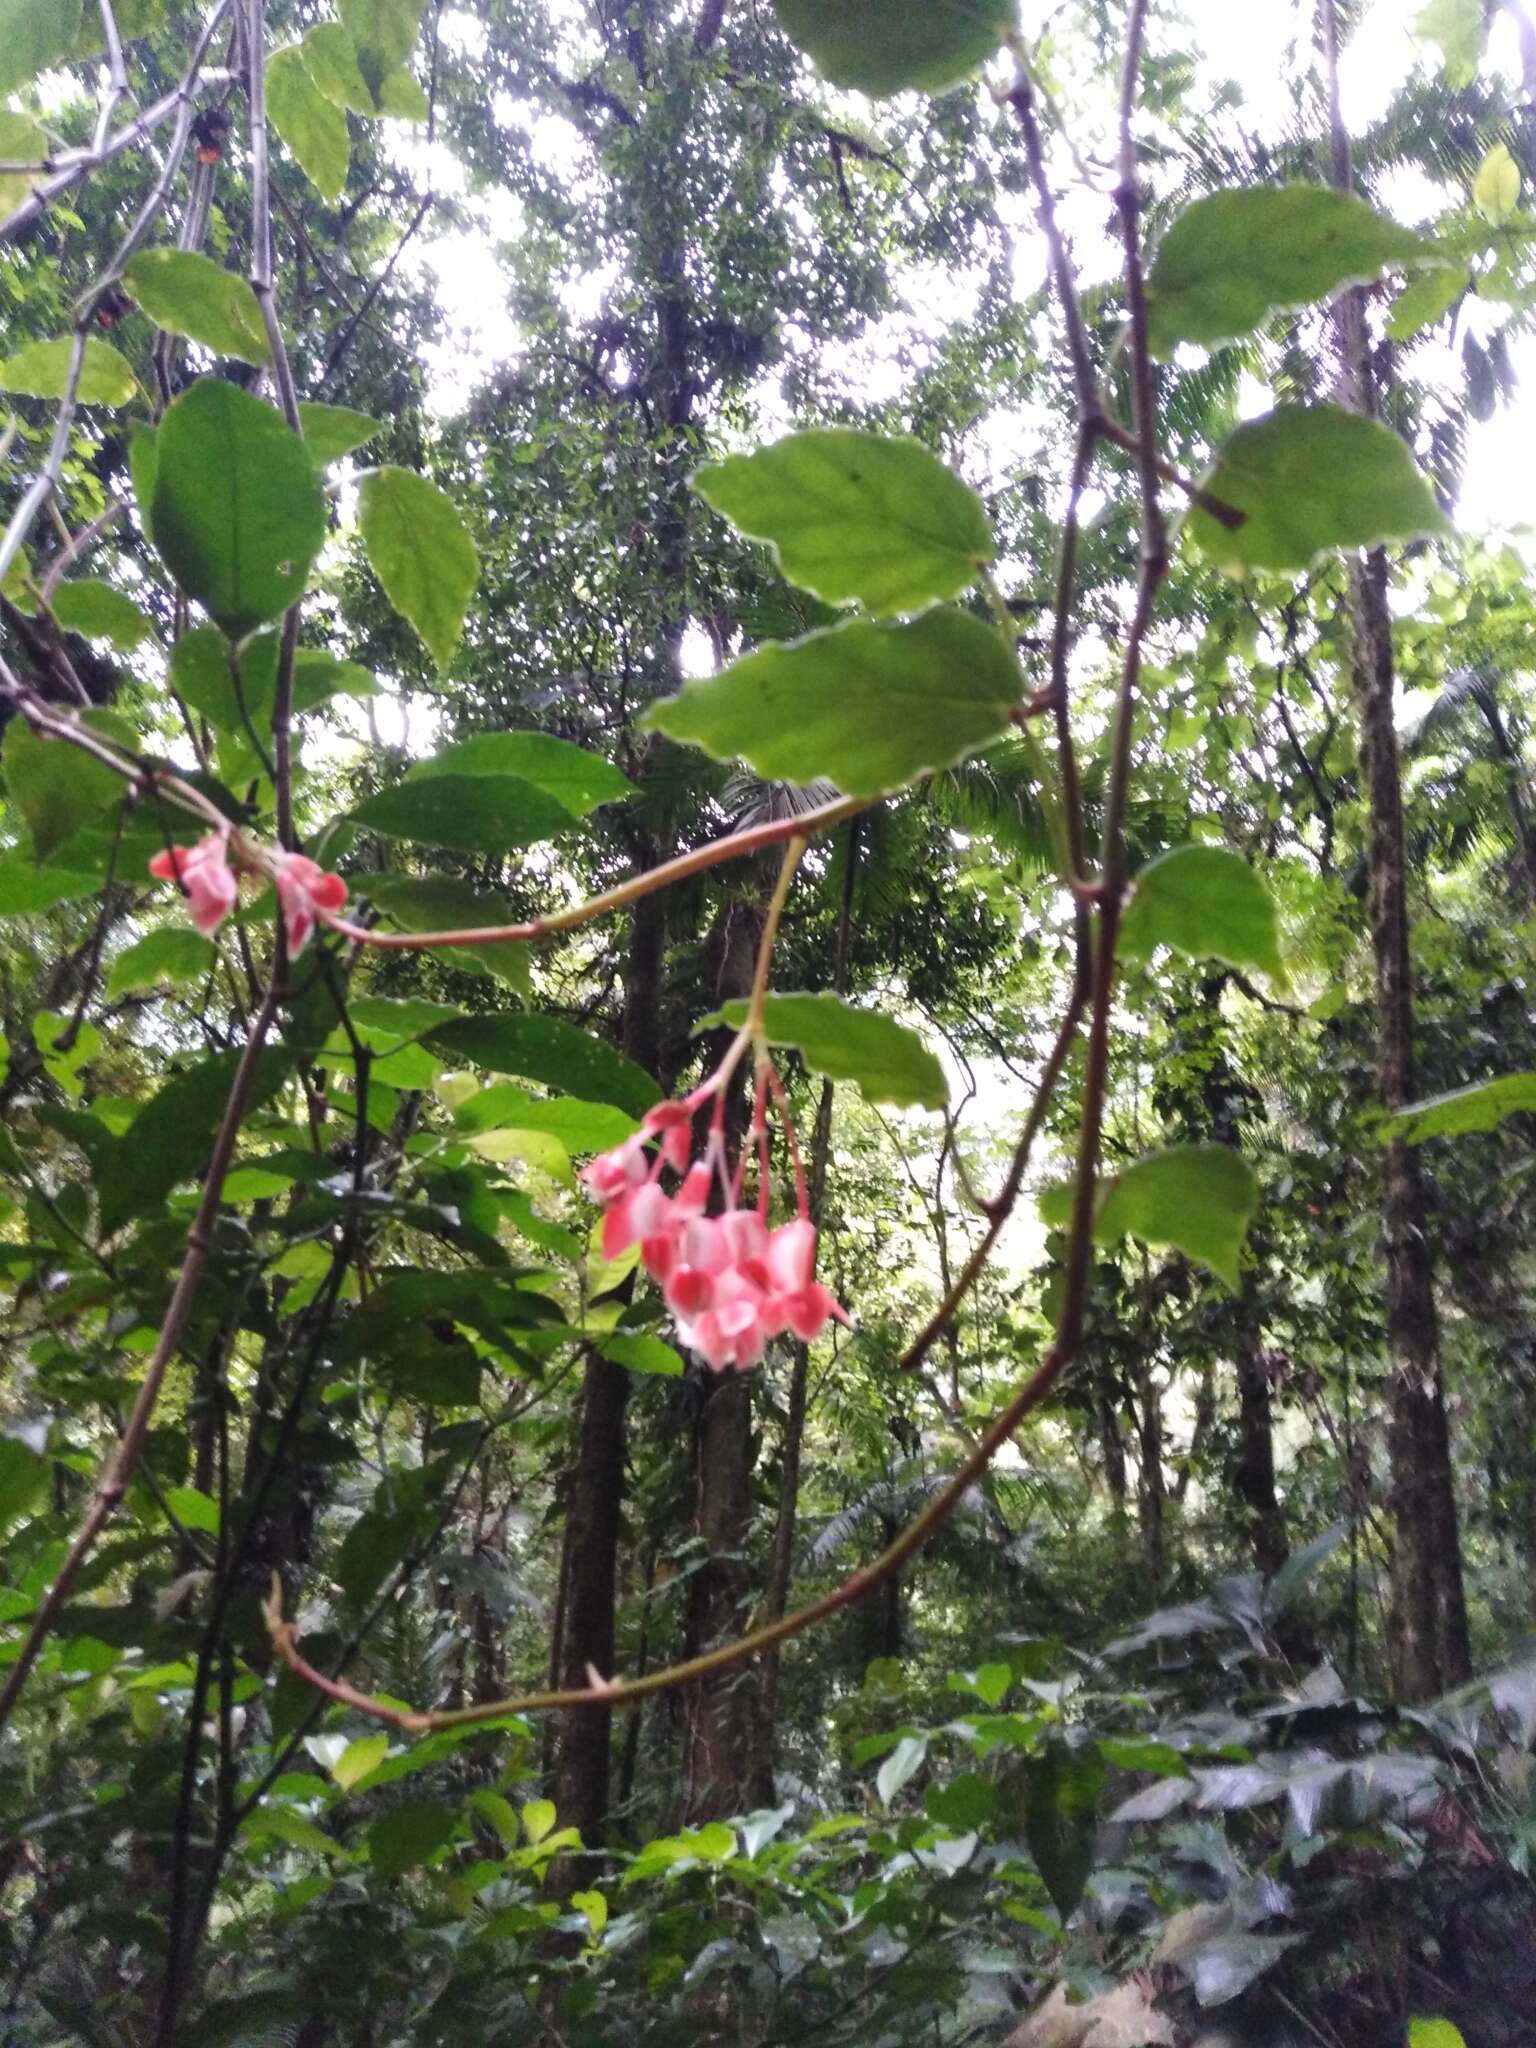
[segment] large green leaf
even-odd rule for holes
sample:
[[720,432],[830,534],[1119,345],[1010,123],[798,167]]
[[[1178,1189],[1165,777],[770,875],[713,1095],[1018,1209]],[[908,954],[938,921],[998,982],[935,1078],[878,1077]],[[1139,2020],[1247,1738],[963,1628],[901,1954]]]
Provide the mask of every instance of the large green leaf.
[[268,112],[272,125],[311,182],[325,200],[335,202],[345,189],[350,146],[345,113],[324,94],[313,78],[300,47],[294,45],[276,52],[268,61],[265,81]]
[[370,1862],[381,1877],[394,1877],[429,1860],[453,1838],[457,1819],[449,1808],[420,1799],[410,1799],[388,1809],[371,1826],[368,1836]]
[[1239,1283],[1238,1259],[1259,1197],[1255,1173],[1236,1151],[1224,1145],[1184,1145],[1146,1156],[1123,1170],[1111,1182],[1097,1217],[1095,1233],[1100,1242],[1112,1243],[1129,1233],[1153,1245],[1172,1246],[1217,1273],[1235,1292]]
[[[829,1079],[854,1082],[867,1101],[942,1110],[949,1100],[948,1084],[939,1061],[915,1032],[882,1013],[856,1008],[830,993],[769,994],[765,1002],[764,1025],[769,1043],[797,1048],[813,1071]],[[722,1012],[726,1022],[738,1030],[746,1019],[746,1003],[732,1002]]]
[[762,776],[803,784],[824,776],[850,795],[878,795],[965,758],[1005,729],[1020,690],[1012,653],[998,633],[971,614],[943,607],[904,624],[878,624],[859,619],[789,644],[769,646],[738,661],[717,677],[689,683],[680,695],[654,705],[645,722],[679,740],[692,741],[719,760],[741,756]]
[[409,58],[415,46],[424,0],[340,0],[339,11],[342,23],[352,39],[360,71],[372,92],[376,108],[383,106],[383,85]]
[[1362,548],[1378,542],[1449,533],[1450,526],[1405,443],[1386,426],[1333,404],[1282,407],[1240,426],[1224,444],[1203,483],[1208,493],[1244,516],[1234,529],[1197,504],[1187,517],[1186,531],[1218,566],[1237,576],[1256,569],[1301,572],[1326,550]]
[[1064,1923],[1080,1901],[1093,1866],[1098,1804],[1105,1776],[1104,1762],[1095,1749],[1074,1749],[1054,1740],[1042,1755],[1026,1759],[1023,1765],[1025,1808],[1025,1838],[1041,1877]]
[[346,27],[339,22],[322,22],[307,30],[301,46],[310,75],[318,88],[335,106],[369,116],[379,109],[359,66],[356,47]]
[[0,94],[6,94],[25,84],[45,70],[57,66],[70,57],[81,28],[84,0],[0,0]]
[[1465,89],[1475,79],[1482,55],[1486,35],[1484,0],[1428,0],[1415,17],[1412,26],[1414,35],[1439,47],[1446,82],[1455,90]]
[[363,479],[359,499],[360,529],[370,563],[392,606],[416,629],[440,670],[449,667],[461,635],[464,618],[478,578],[478,554],[470,534],[448,496],[416,472],[392,466],[376,470]]
[[[69,336],[31,342],[0,363],[0,390],[46,399],[62,399],[66,388],[74,344]],[[77,396],[82,403],[118,407],[128,405],[138,393],[138,384],[129,362],[109,343],[93,335],[87,340]]]
[[38,915],[57,904],[97,894],[101,886],[101,877],[96,874],[52,865],[36,865],[16,849],[0,853],[0,917]]
[[130,651],[153,632],[152,622],[126,592],[100,579],[84,579],[59,585],[51,600],[54,615],[62,626],[89,639],[105,640],[120,651]]
[[234,639],[277,617],[302,594],[310,567],[325,539],[325,497],[304,444],[273,408],[222,378],[200,378],[168,408],[157,430],[153,520],[156,544],[179,585]]
[[467,1018],[427,1033],[427,1045],[458,1062],[469,1062],[492,1071],[532,1079],[589,1101],[610,1103],[638,1118],[658,1100],[660,1091],[649,1075],[603,1042],[561,1019],[545,1016],[503,1015]]
[[443,773],[420,779],[407,778],[364,800],[351,814],[356,823],[384,835],[463,852],[499,853],[544,841],[572,828],[572,815],[562,803],[532,783],[515,776]]
[[1379,1133],[1385,1139],[1397,1139],[1416,1144],[1430,1138],[1489,1132],[1514,1113],[1536,1111],[1536,1073],[1522,1072],[1501,1076],[1409,1105],[1384,1120]]
[[124,949],[112,962],[106,985],[110,1001],[133,992],[155,988],[165,981],[177,985],[206,978],[213,970],[217,957],[212,943],[188,924],[179,923],[155,929]]
[[188,338],[220,354],[260,367],[270,361],[270,350],[258,302],[247,280],[198,253],[167,248],[141,251],[125,272],[127,287],[156,325],[168,332]]
[[1193,959],[1218,959],[1238,968],[1254,967],[1278,979],[1282,976],[1275,905],[1266,885],[1239,854],[1210,844],[1179,847],[1147,864],[1135,877],[1135,891],[1122,924],[1122,948],[1128,958],[1147,959],[1158,946],[1167,946]]
[[911,87],[938,93],[962,81],[997,51],[1005,35],[1017,22],[1016,0],[774,0],[782,28],[832,81],[880,97]]
[[[42,126],[29,115],[0,107],[0,161],[18,164],[40,164],[50,153],[49,139]],[[0,172],[0,220],[4,218],[23,202],[42,174],[16,170]],[[0,3],[0,21],[4,21],[4,6]],[[0,53],[0,69],[4,64],[4,56]]]
[[1434,259],[1433,249],[1418,236],[1378,213],[1359,197],[1318,184],[1221,190],[1197,201],[1179,215],[1159,246],[1148,281],[1149,330],[1153,353],[1166,358],[1181,341],[1212,347],[1248,333],[1273,312],[1328,298],[1346,284],[1377,279],[1387,268]]
[[475,733],[413,766],[406,779],[413,783],[441,775],[515,777],[543,789],[576,818],[583,818],[600,804],[621,800],[635,793],[630,780],[602,757],[552,735],[531,731]]
[[968,588],[995,553],[990,523],[979,499],[917,440],[850,429],[825,428],[796,433],[758,452],[705,466],[694,478],[696,490],[745,536],[772,544],[785,578],[832,604],[856,601],[874,614],[885,616],[916,612],[935,600],[953,598]]
[[[12,717],[6,729],[2,757],[7,790],[28,824],[34,856],[41,862],[70,841],[82,826],[103,818],[124,796],[126,781],[94,756],[64,739],[39,736],[21,717]],[[121,745],[131,747],[133,735],[125,723],[110,712],[85,713],[82,723]]]
[[351,408],[312,401],[300,401],[299,412],[306,447],[318,468],[324,468],[383,433],[383,424],[368,415]]
[[0,1435],[0,1532],[30,1512],[46,1491],[50,1468],[47,1461],[14,1436]]
[[504,1082],[477,1089],[454,1108],[455,1128],[470,1135],[508,1128],[530,1130],[556,1137],[570,1152],[594,1152],[610,1149],[634,1134],[637,1124],[634,1117],[610,1104],[585,1101],[566,1095],[541,1099],[532,1097],[512,1083]]
[[[226,1105],[240,1055],[232,1052],[217,1054],[170,1078],[141,1110],[114,1147],[97,1183],[102,1229],[109,1234],[134,1217],[152,1217],[178,1183],[196,1177],[205,1166]],[[275,1095],[291,1068],[291,1057],[285,1047],[268,1047],[258,1056],[247,1108],[256,1109]]]
[[[479,890],[469,883],[453,877],[369,876],[359,887],[404,931],[412,933],[454,929],[471,929],[514,923],[518,915],[508,898],[495,892]],[[530,953],[526,943],[507,942],[454,948],[442,954],[444,962],[462,971],[492,976],[524,995],[530,988]]]

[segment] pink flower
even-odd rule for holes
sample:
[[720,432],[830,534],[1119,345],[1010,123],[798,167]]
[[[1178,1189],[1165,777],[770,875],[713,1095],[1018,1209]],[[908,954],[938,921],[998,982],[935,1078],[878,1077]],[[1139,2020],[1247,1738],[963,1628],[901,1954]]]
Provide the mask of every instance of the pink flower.
[[641,1140],[633,1138],[593,1159],[581,1175],[583,1183],[596,1201],[605,1206],[619,1200],[646,1178],[646,1162]]
[[276,887],[284,919],[290,957],[296,958],[304,949],[315,927],[318,911],[338,911],[347,901],[347,886],[338,875],[324,871],[308,857],[297,853],[282,853],[277,856]]
[[153,856],[149,863],[150,873],[158,878],[178,881],[187,900],[189,914],[196,929],[206,937],[212,937],[238,900],[238,880],[229,863],[228,833],[215,829],[191,848],[169,848]]

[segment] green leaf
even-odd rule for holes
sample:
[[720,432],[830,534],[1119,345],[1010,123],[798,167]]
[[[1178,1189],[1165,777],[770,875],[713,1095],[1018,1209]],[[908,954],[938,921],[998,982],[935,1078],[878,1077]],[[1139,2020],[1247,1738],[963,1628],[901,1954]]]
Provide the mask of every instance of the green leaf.
[[684,1373],[684,1361],[676,1350],[657,1337],[646,1334],[621,1331],[604,1336],[597,1347],[603,1357],[629,1370],[648,1375],[679,1377]]
[[368,1837],[370,1863],[380,1876],[390,1879],[431,1860],[453,1837],[457,1826],[454,1814],[444,1806],[424,1800],[410,1799],[390,1809],[372,1824]]
[[[21,717],[12,717],[6,726],[2,759],[7,789],[30,829],[33,854],[39,862],[67,843],[83,825],[102,819],[124,797],[125,780],[82,749],[61,738],[38,736]],[[115,714],[98,711],[84,714],[80,724],[131,750],[133,734]]]
[[[404,931],[413,932],[487,927],[517,922],[517,913],[505,895],[475,889],[471,884],[450,877],[369,876],[358,887]],[[492,976],[524,995],[530,988],[530,954],[526,943],[507,942],[455,947],[443,954],[444,961],[461,971]]]
[[659,1099],[660,1091],[649,1075],[603,1042],[559,1018],[544,1016],[503,1015],[466,1018],[427,1033],[426,1044],[457,1062],[469,1062],[488,1070],[532,1079],[589,1101],[609,1103],[639,1118]]
[[266,82],[267,107],[271,123],[309,180],[326,201],[335,202],[345,189],[350,147],[345,114],[327,98],[313,78],[301,47],[293,46],[275,52],[267,63]]
[[781,26],[832,82],[881,98],[911,87],[936,94],[960,83],[993,55],[1017,20],[1016,0],[774,0]]
[[1465,263],[1450,263],[1426,269],[1410,281],[1394,302],[1386,324],[1389,337],[1399,341],[1410,340],[1439,322],[1469,287],[1470,271]]
[[212,943],[185,923],[161,927],[126,948],[113,962],[107,980],[107,995],[112,1001],[126,994],[152,989],[165,982],[178,986],[207,977],[217,957]]
[[[914,1031],[879,1012],[858,1009],[830,993],[771,994],[766,998],[764,1020],[768,1042],[798,1048],[812,1070],[828,1079],[856,1082],[866,1101],[943,1110],[949,1099],[948,1084],[940,1062]],[[746,1002],[732,1002],[719,1013],[731,1027],[739,1030],[746,1020]]]
[[1059,1915],[1064,1923],[1078,1905],[1092,1869],[1097,1826],[1097,1809],[1104,1778],[1104,1763],[1095,1750],[1074,1750],[1054,1741],[1042,1756],[1025,1759],[1022,1766],[1025,1792],[1025,1839]]
[[168,408],[158,428],[153,510],[155,541],[180,588],[201,603],[225,633],[236,640],[279,615],[302,594],[310,567],[325,540],[325,497],[303,442],[270,406],[222,378],[200,378]]
[[405,64],[415,47],[424,0],[340,0],[339,11],[342,23],[352,38],[360,71],[373,94],[376,107],[381,103],[381,89],[386,79]]
[[379,694],[379,686],[375,678],[357,663],[343,660],[322,651],[301,649],[296,655],[293,684],[292,709],[300,715],[314,711],[337,696],[365,699]]
[[1455,2024],[1447,2019],[1414,2017],[1409,2022],[1408,2048],[1467,2048],[1464,2036]]
[[1193,959],[1216,959],[1238,968],[1254,967],[1278,980],[1284,977],[1278,946],[1278,925],[1274,902],[1266,885],[1242,857],[1229,849],[1212,845],[1188,845],[1158,857],[1139,871],[1122,927],[1122,948],[1129,959],[1148,959],[1158,946],[1167,946]]
[[130,651],[153,632],[152,622],[126,592],[100,579],[84,579],[58,586],[51,601],[54,614],[61,625],[89,639],[105,640],[120,651]]
[[130,292],[158,327],[172,334],[186,337],[214,351],[259,367],[270,362],[270,351],[260,307],[248,281],[198,253],[160,247],[142,252],[129,264],[124,278]]
[[317,467],[324,469],[385,431],[382,424],[365,413],[346,407],[311,401],[299,401],[299,412],[306,447]]
[[83,0],[0,0],[0,94],[7,94],[69,58],[80,33],[83,13]]
[[[50,153],[49,139],[42,126],[29,115],[0,107],[0,161],[15,163],[41,163]],[[23,171],[0,172],[0,220],[21,205],[44,173]],[[5,64],[4,44],[0,41],[0,70]],[[0,21],[4,15],[4,3],[0,0]],[[0,39],[5,34],[0,26]]]
[[1454,90],[1462,90],[1474,82],[1482,56],[1485,39],[1483,0],[1429,0],[1413,20],[1413,34],[1421,40],[1435,44],[1440,49],[1445,80]]
[[1520,170],[1505,143],[1494,144],[1481,163],[1473,181],[1473,201],[1478,210],[1492,226],[1501,227],[1509,221],[1518,208],[1522,182]]
[[1520,1072],[1497,1077],[1409,1105],[1384,1120],[1378,1133],[1385,1140],[1399,1139],[1414,1145],[1430,1138],[1492,1131],[1510,1115],[1536,1110],[1536,1073]]
[[557,1810],[552,1802],[545,1799],[535,1799],[524,1805],[521,1815],[523,1828],[529,1842],[535,1846],[546,1838],[555,1825],[557,1818]]
[[828,427],[797,433],[757,452],[707,465],[694,476],[696,490],[746,537],[770,543],[785,578],[832,604],[856,601],[878,616],[917,612],[936,599],[954,598],[971,586],[996,553],[989,520],[980,500],[915,438]]
[[1217,566],[1236,576],[1258,568],[1300,573],[1324,552],[1450,532],[1450,526],[1405,443],[1386,426],[1332,404],[1283,407],[1240,426],[1226,442],[1203,482],[1207,493],[1244,515],[1235,531],[1197,503],[1186,518],[1186,531]]
[[1274,312],[1329,298],[1346,284],[1374,281],[1388,268],[1435,259],[1431,244],[1376,212],[1360,197],[1317,184],[1223,190],[1196,201],[1179,215],[1158,247],[1147,286],[1150,342],[1155,355],[1165,358],[1183,341],[1212,347],[1248,334]]
[[1208,1144],[1179,1146],[1140,1159],[1113,1178],[1096,1220],[1095,1235],[1100,1242],[1112,1243],[1129,1233],[1153,1245],[1172,1246],[1212,1270],[1236,1292],[1239,1284],[1238,1258],[1258,1199],[1258,1184],[1250,1165],[1231,1147]]
[[384,77],[380,84],[378,96],[378,111],[384,115],[419,123],[429,119],[430,103],[425,90],[408,68],[402,66]]
[[966,1771],[959,1774],[944,1784],[930,1787],[924,1797],[924,1809],[930,1818],[959,1833],[969,1833],[980,1829],[996,1817],[1000,1797],[998,1786],[978,1772]]
[[17,1438],[0,1434],[0,1531],[31,1512],[44,1493],[49,1475],[48,1463]]
[[444,774],[418,779],[409,777],[367,798],[349,814],[357,824],[390,837],[463,852],[497,854],[553,838],[572,827],[572,815],[564,805],[533,784],[515,776]]
[[[152,1215],[181,1181],[194,1179],[205,1167],[229,1094],[240,1054],[219,1053],[168,1079],[115,1143],[97,1182],[103,1232],[111,1233],[132,1218]],[[258,1055],[248,1108],[258,1109],[277,1093],[292,1066],[287,1049],[271,1046]]]
[[353,1739],[330,1767],[333,1779],[344,1792],[349,1791],[366,1778],[384,1761],[388,1753],[389,1737],[381,1732]]
[[503,1128],[517,1128],[541,1132],[555,1137],[572,1152],[593,1152],[609,1150],[634,1134],[637,1120],[610,1104],[587,1102],[565,1095],[537,1100],[513,1084],[505,1082],[478,1088],[471,1082],[471,1092],[456,1104],[455,1125],[460,1131],[473,1135]]
[[576,819],[586,817],[595,807],[634,795],[634,786],[625,775],[600,756],[549,734],[527,731],[477,733],[414,765],[406,779],[415,782],[442,774],[461,775],[513,776],[538,786],[564,806]]
[[217,1536],[220,1522],[219,1505],[212,1497],[196,1488],[188,1486],[164,1488],[165,1503],[171,1514],[187,1529]]
[[760,776],[803,784],[824,776],[849,795],[876,796],[965,758],[1003,731],[1019,696],[1019,676],[1011,653],[999,633],[969,614],[943,607],[905,624],[873,624],[859,619],[792,643],[768,646],[737,661],[717,677],[690,682],[679,695],[656,704],[641,723],[701,747],[716,759],[744,758]]
[[38,915],[59,903],[97,894],[102,886],[99,875],[46,865],[39,866],[12,849],[0,854],[0,918]]
[[404,468],[384,467],[364,477],[359,494],[360,529],[368,559],[390,603],[417,631],[441,671],[449,667],[461,635],[464,617],[478,581],[478,555],[473,541],[450,498],[425,478]]
[[336,107],[366,115],[377,112],[374,96],[362,75],[352,37],[340,22],[322,22],[306,31],[301,47],[310,76],[321,93]]
[[[47,399],[61,399],[65,392],[74,345],[70,336],[32,342],[0,362],[0,390]],[[97,337],[87,339],[78,393],[79,402],[117,407],[129,404],[140,390],[130,364],[111,344]]]

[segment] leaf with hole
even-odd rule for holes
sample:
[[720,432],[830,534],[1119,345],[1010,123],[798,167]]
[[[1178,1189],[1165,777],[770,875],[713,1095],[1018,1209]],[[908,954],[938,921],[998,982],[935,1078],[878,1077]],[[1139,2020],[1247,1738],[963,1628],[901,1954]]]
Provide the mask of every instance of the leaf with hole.
[[275,52],[268,60],[265,84],[270,123],[323,199],[335,203],[345,188],[351,147],[344,113],[321,91],[309,69],[301,46],[291,46]]
[[363,479],[359,495],[359,525],[369,562],[392,606],[415,628],[441,671],[450,665],[461,636],[464,618],[478,581],[479,565],[476,547],[455,506],[445,493],[416,472],[392,466],[373,471]]
[[877,796],[966,758],[1004,730],[1019,696],[1019,678],[1012,654],[999,633],[968,613],[945,607],[899,625],[856,620],[792,643],[768,646],[739,660],[716,677],[690,682],[680,694],[657,703],[642,722],[678,740],[691,741],[717,759],[744,758],[760,776],[803,785],[823,776],[849,795]]
[[1154,354],[1166,359],[1181,342],[1211,348],[1249,333],[1274,313],[1330,298],[1345,285],[1377,280],[1387,269],[1437,260],[1432,245],[1377,212],[1360,197],[1321,185],[1295,184],[1224,190],[1197,200],[1177,217],[1159,245],[1147,282],[1149,337]]
[[774,0],[781,27],[831,82],[881,98],[909,88],[938,94],[964,81],[998,50],[1006,34],[1017,25],[1016,0]]
[[[770,994],[765,1001],[764,1022],[768,1043],[796,1047],[812,1071],[829,1079],[854,1082],[868,1102],[942,1110],[950,1097],[942,1065],[916,1032],[880,1012],[860,1009],[830,993]],[[746,1003],[733,1001],[719,1013],[732,1028],[740,1030],[746,1019]]]
[[1128,1233],[1153,1245],[1174,1247],[1214,1272],[1236,1293],[1239,1283],[1239,1257],[1258,1199],[1258,1183],[1250,1165],[1231,1147],[1207,1144],[1179,1146],[1144,1157],[1117,1174],[1110,1182],[1096,1221],[1095,1234],[1100,1243],[1115,1243]]
[[1158,946],[1166,946],[1193,959],[1215,959],[1237,968],[1256,968],[1279,981],[1284,976],[1278,948],[1278,925],[1274,902],[1264,882],[1240,855],[1224,847],[1198,844],[1177,848],[1150,862],[1138,872],[1122,926],[1122,949],[1128,959],[1148,960]]
[[[31,342],[0,363],[0,390],[44,399],[61,400],[67,387],[75,343],[68,336]],[[139,385],[130,364],[110,343],[94,336],[87,339],[77,393],[80,403],[124,407],[138,395]]]
[[311,566],[325,538],[325,498],[304,444],[272,407],[222,378],[201,378],[169,406],[157,430],[153,516],[156,545],[180,588],[202,605],[225,633],[237,640],[281,614],[302,594]]
[[1332,404],[1283,406],[1234,430],[1202,482],[1206,492],[1243,516],[1234,529],[1197,503],[1186,517],[1185,532],[1217,566],[1237,577],[1255,570],[1302,572],[1324,552],[1449,533],[1452,529],[1406,444],[1383,424]]
[[769,543],[786,579],[834,605],[854,601],[879,617],[916,612],[937,599],[955,598],[972,585],[996,551],[989,520],[980,500],[918,440],[843,428],[825,428],[796,433],[751,455],[732,457],[703,467],[694,477],[695,489],[745,537]]
[[254,291],[245,279],[198,253],[167,248],[142,251],[129,265],[124,277],[128,289],[155,324],[166,332],[193,340],[217,353],[260,367],[270,362],[270,350],[261,313]]

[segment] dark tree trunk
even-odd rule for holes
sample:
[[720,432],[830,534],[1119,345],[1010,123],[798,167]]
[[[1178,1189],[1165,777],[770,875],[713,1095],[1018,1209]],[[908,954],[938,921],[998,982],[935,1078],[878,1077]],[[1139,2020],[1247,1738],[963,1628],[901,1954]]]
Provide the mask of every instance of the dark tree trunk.
[[1236,1360],[1239,1403],[1238,1447],[1232,1475],[1233,1486],[1241,1506],[1255,1564],[1266,1577],[1274,1576],[1289,1554],[1283,1515],[1276,1490],[1272,1427],[1272,1409],[1268,1355],[1245,1315]]
[[1140,1470],[1138,1501],[1145,1560],[1154,1598],[1161,1590],[1165,1576],[1166,1479],[1164,1474],[1161,1393],[1152,1372],[1144,1372],[1139,1377],[1137,1409]]

